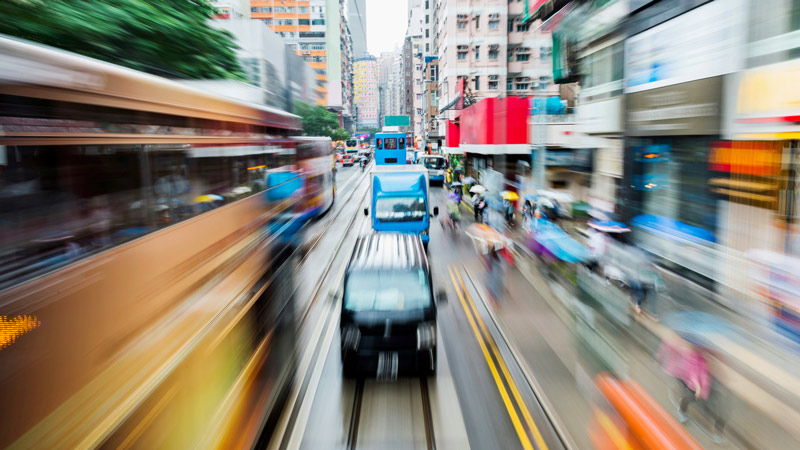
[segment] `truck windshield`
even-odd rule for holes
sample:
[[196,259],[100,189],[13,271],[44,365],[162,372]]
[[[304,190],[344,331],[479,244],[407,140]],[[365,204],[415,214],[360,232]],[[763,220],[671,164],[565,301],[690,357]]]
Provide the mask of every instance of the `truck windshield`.
[[428,278],[422,269],[415,270],[398,270],[385,271],[377,270],[357,271],[350,274],[345,288],[344,309],[357,312],[366,311],[404,311],[427,308],[431,306],[431,299]]
[[422,163],[426,169],[443,169],[445,164],[444,159],[440,158],[423,158]]
[[423,220],[427,212],[426,209],[425,199],[421,196],[407,197],[385,197],[377,199],[375,210],[375,217],[382,222],[411,222]]
[[357,145],[357,141],[355,140],[347,140],[346,142],[346,146],[349,147],[356,147]]

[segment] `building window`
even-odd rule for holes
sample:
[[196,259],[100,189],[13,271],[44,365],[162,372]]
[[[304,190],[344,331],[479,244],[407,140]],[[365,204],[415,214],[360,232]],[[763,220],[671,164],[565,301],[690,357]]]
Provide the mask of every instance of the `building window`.
[[516,85],[516,90],[528,90],[529,88],[529,83],[525,82],[517,82]]
[[517,31],[520,32],[527,32],[529,28],[529,24],[525,24],[517,23],[516,28]]
[[308,7],[302,6],[300,7],[298,7],[298,13],[305,14],[309,13],[308,12]]
[[457,54],[457,59],[460,60],[466,60],[467,52],[463,52],[459,51]]
[[489,29],[498,29],[499,27],[499,20],[493,20],[489,21]]
[[530,55],[528,54],[517,54],[516,57],[516,61],[518,62],[522,62],[529,61],[530,57]]
[[270,18],[266,19],[264,19],[264,23],[269,26],[272,25],[273,25],[273,20]]
[[457,23],[457,28],[460,29],[465,29],[467,24],[468,23],[460,21],[458,22]]
[[507,80],[507,85],[506,89],[509,91],[513,90],[513,81],[509,80],[508,82]]
[[479,76],[475,76],[474,79],[474,88],[475,90],[479,90],[480,89],[479,78],[480,78]]
[[488,56],[490,60],[497,60],[499,56],[499,51],[495,49],[495,50],[490,49],[488,53]]
[[480,59],[480,46],[476,45],[474,48],[475,55],[475,59],[478,60]]
[[508,60],[510,62],[514,60],[514,55],[513,50],[509,49],[507,52]]
[[252,13],[257,13],[259,12],[259,8],[257,7],[252,7],[250,8]]
[[270,7],[260,7],[260,12],[263,13],[270,13],[272,12],[272,8]]
[[498,88],[498,81],[489,81],[488,84],[488,89],[491,90],[497,90]]
[[275,13],[283,13],[287,12],[284,10],[287,8],[283,7],[275,7],[274,10]]
[[507,25],[507,32],[509,32],[510,33],[514,31],[514,24],[512,20],[508,20]]
[[325,19],[312,19],[311,25],[325,25]]
[[425,37],[428,38],[429,38],[429,29],[426,28],[425,31]]
[[309,25],[310,22],[309,19],[298,19],[298,25]]
[[479,29],[480,20],[480,16],[478,15],[476,15],[475,18],[476,29]]
[[426,15],[425,18],[425,23],[428,24],[429,22],[429,15]]

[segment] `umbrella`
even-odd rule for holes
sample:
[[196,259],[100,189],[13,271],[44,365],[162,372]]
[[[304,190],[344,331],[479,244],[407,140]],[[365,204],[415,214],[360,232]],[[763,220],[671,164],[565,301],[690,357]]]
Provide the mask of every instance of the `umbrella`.
[[212,203],[212,202],[224,200],[222,196],[211,194],[206,194],[208,195],[203,195],[196,197],[195,196],[194,202],[197,203]]
[[587,225],[599,231],[610,233],[625,233],[632,231],[624,223],[610,220],[604,220],[592,219],[588,221]]
[[461,187],[463,184],[460,182],[454,182],[449,186],[454,187]]
[[512,191],[502,191],[501,195],[503,199],[511,201],[515,201],[519,199],[519,197],[517,193]]
[[537,204],[543,207],[547,208],[551,208],[551,209],[555,207],[554,203],[549,198],[543,197],[539,197],[536,201]]
[[470,238],[474,240],[476,244],[482,244],[488,247],[490,245],[500,248],[508,244],[508,239],[502,234],[486,224],[473,224],[467,228],[466,233]]
[[235,193],[237,195],[246,194],[252,192],[252,189],[246,186],[239,186],[241,187],[234,188],[231,192]]
[[534,230],[527,242],[528,247],[536,253],[554,257],[569,263],[577,263],[585,261],[589,258],[589,250],[582,244],[578,242],[571,237],[558,226],[544,219],[539,219]]
[[737,335],[736,330],[731,324],[717,316],[705,312],[697,311],[682,311],[666,315],[662,323],[674,331],[684,339],[694,345],[709,348],[713,347],[713,340],[715,335],[724,335],[730,337]]
[[475,185],[470,188],[470,193],[477,194],[481,194],[486,192],[487,190],[486,188],[480,185]]
[[476,179],[470,176],[466,177],[461,181],[466,184],[474,184],[478,181]]

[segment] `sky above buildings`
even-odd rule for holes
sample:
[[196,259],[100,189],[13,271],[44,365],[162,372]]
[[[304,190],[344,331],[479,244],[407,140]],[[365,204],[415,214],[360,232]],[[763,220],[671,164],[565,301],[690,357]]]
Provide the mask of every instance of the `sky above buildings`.
[[377,56],[382,52],[391,51],[401,46],[405,35],[408,19],[406,0],[367,0],[367,47],[370,54]]

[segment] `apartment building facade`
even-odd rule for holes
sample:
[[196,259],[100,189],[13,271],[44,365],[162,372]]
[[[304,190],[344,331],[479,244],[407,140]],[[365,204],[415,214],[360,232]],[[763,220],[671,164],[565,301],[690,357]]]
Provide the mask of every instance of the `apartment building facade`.
[[437,26],[434,41],[439,58],[440,74],[439,88],[442,106],[453,103],[464,94],[458,91],[459,80],[463,78],[465,87],[475,99],[504,96],[546,97],[558,94],[558,87],[552,81],[552,43],[550,33],[541,30],[538,21],[524,23],[525,0],[439,0],[434,10]]
[[354,103],[357,116],[357,129],[362,130],[369,128],[375,128],[379,127],[378,69],[377,58],[370,55],[356,59],[354,63]]
[[351,82],[352,64],[352,43],[347,25],[346,6],[347,0],[250,0],[250,19],[262,21],[284,39],[286,43],[316,71],[316,103],[330,108],[348,115],[351,109],[352,87],[347,84]]

